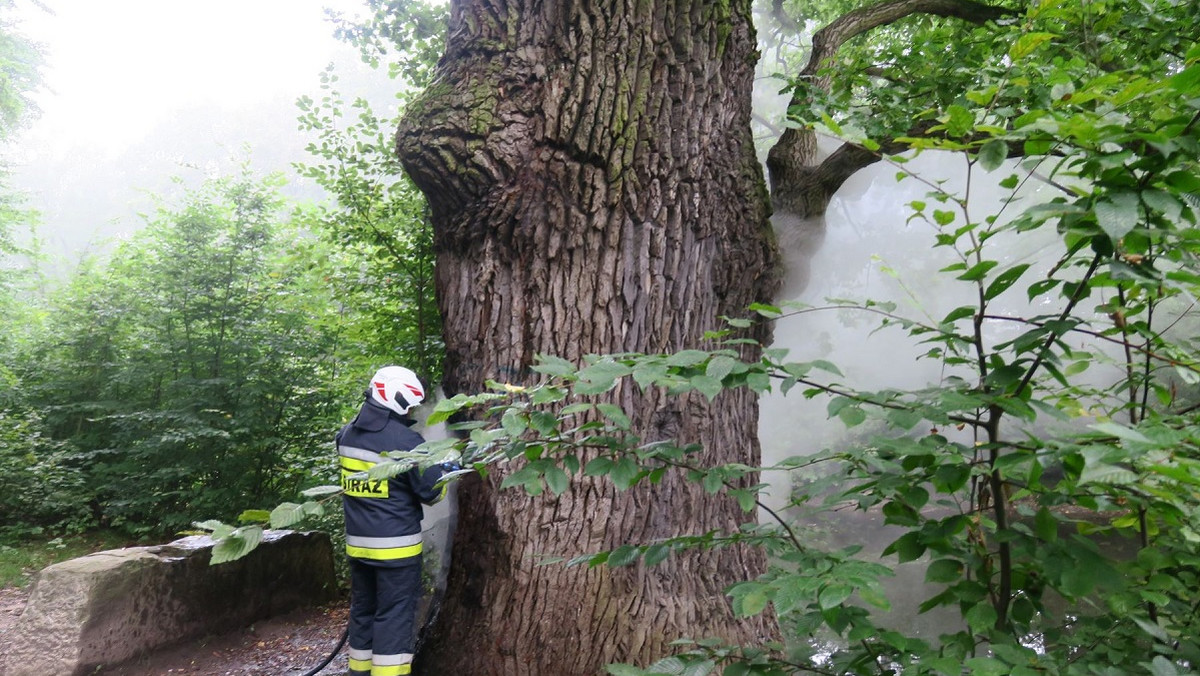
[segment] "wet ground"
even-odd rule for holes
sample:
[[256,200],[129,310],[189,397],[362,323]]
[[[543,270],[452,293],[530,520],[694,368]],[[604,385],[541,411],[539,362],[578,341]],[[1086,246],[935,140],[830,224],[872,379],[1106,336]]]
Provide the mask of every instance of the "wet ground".
[[[207,637],[178,644],[124,663],[94,672],[98,676],[301,676],[321,662],[338,642],[346,625],[347,607],[344,600],[327,606],[304,609],[256,623],[224,635]],[[12,588],[0,589],[0,647],[7,644],[8,634],[24,607],[28,594],[27,590]],[[348,667],[344,647],[331,664],[319,672],[320,676],[343,675]]]

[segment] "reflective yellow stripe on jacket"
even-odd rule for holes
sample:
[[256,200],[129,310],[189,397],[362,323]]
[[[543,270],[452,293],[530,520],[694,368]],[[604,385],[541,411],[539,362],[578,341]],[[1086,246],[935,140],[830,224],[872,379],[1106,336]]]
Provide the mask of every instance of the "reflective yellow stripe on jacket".
[[340,460],[341,470],[341,487],[346,494],[353,497],[368,498],[381,498],[385,499],[389,497],[389,483],[387,479],[351,478],[356,474],[368,471],[377,463],[350,457],[342,456]]
[[418,533],[413,535],[394,537],[370,537],[350,535],[346,536],[347,554],[353,557],[375,560],[392,560],[417,556],[422,552],[422,535]]

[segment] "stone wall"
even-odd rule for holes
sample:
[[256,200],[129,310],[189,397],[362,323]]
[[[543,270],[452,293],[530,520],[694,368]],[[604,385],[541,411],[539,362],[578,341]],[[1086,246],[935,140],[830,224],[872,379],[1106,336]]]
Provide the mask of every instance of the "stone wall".
[[99,666],[121,662],[159,647],[210,634],[222,633],[305,605],[325,603],[337,597],[333,555],[328,537],[322,533],[267,531],[259,548],[241,560],[210,567],[212,540],[206,536],[189,537],[164,545],[105,551],[46,567],[38,576],[28,602],[0,659],[0,676],[71,676],[87,673]]

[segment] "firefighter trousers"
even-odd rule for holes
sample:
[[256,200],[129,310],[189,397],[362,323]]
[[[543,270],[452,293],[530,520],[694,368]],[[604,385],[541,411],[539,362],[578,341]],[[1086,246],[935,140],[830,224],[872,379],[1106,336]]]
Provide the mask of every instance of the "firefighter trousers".
[[353,558],[349,560],[351,579],[351,595],[349,632],[350,673],[354,676],[404,676],[410,674],[414,640],[417,604],[420,596],[421,573],[420,556],[410,563],[399,567],[383,567],[368,564]]

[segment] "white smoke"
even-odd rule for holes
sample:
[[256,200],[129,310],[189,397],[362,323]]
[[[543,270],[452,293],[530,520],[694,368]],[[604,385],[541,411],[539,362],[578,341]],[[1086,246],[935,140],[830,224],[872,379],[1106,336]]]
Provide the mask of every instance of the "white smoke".
[[[783,252],[786,270],[780,302],[790,301],[817,308],[831,306],[831,299],[895,303],[897,314],[928,324],[935,324],[954,308],[977,303],[975,286],[938,271],[960,260],[952,249],[935,246],[936,226],[913,217],[912,201],[927,201],[927,208],[953,209],[928,197],[934,184],[952,195],[966,194],[968,169],[961,155],[929,151],[903,164],[904,170],[918,176],[897,181],[898,165],[879,161],[853,175],[833,197],[824,218],[802,220],[783,213],[773,218]],[[806,311],[783,318],[776,323],[774,347],[788,348],[790,361],[827,360],[837,365],[845,377],[828,376],[850,387],[871,390],[888,388],[915,389],[940,383],[951,374],[939,360],[920,358],[930,347],[920,344],[897,325],[880,329],[881,316],[851,309]],[[848,431],[839,420],[828,420],[823,396],[807,401],[796,392],[786,397],[777,391],[762,398],[760,432],[765,464],[846,444]],[[1054,190],[1033,179],[1019,191],[1020,204],[1005,206],[1013,192],[999,187],[997,182],[1012,173],[1025,174],[1014,161],[989,174],[976,169],[970,181],[970,219],[981,222],[987,215],[1000,213],[1002,223],[1035,201],[1047,199]],[[989,240],[986,252],[1004,266],[1029,262],[1024,280],[1042,279],[1054,263],[1056,234],[1045,228],[1046,232],[1004,233]],[[1038,300],[1047,307],[1030,307],[1020,282],[993,301],[988,313],[1017,317],[1053,311],[1052,300]],[[1015,322],[989,322],[987,338],[992,344],[1012,338],[1029,328]],[[790,485],[786,476],[772,476],[772,506],[782,505]],[[966,222],[962,213],[951,229]]]

